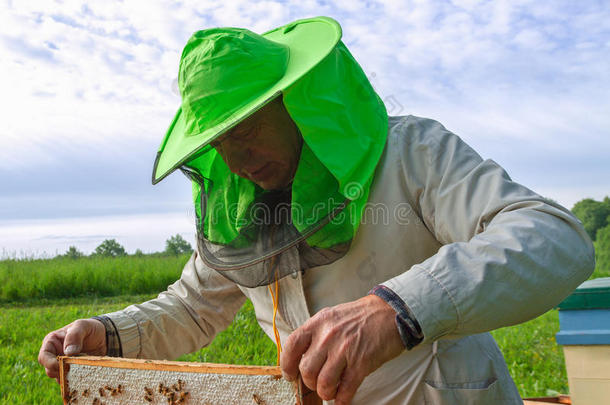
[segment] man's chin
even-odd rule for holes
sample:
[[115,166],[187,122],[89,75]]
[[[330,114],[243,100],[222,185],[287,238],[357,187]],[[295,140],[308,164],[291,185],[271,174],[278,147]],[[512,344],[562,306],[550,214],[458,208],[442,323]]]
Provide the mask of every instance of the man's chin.
[[285,189],[291,185],[291,181],[287,181],[283,179],[268,179],[264,180],[251,180],[256,184],[266,191],[281,190]]

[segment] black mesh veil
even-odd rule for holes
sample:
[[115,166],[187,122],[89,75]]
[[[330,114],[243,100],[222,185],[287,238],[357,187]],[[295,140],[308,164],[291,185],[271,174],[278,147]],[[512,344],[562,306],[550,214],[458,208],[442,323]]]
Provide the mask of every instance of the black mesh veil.
[[201,189],[200,208],[200,215],[197,220],[197,249],[202,259],[207,265],[238,285],[250,288],[268,285],[279,279],[300,270],[299,262],[294,249],[290,252],[286,251],[304,241],[342,213],[350,200],[346,199],[328,206],[326,215],[300,232],[292,222],[291,199],[291,188],[263,192],[250,204],[248,224],[240,228],[238,235],[228,243],[215,243],[206,238],[203,229],[211,193],[216,191],[211,180],[202,178],[196,171],[184,166],[180,169],[190,179],[198,183]]

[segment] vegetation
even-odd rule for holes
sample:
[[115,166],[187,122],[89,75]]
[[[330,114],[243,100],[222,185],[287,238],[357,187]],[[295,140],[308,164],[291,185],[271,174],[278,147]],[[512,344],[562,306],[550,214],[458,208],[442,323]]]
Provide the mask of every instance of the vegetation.
[[513,378],[522,397],[550,396],[568,392],[567,377],[562,347],[555,342],[555,334],[559,331],[558,310],[552,310],[526,323],[493,331],[492,335],[496,340],[505,358],[510,373]]
[[[179,277],[191,247],[178,235],[167,240],[165,252],[146,254],[139,250],[129,257],[117,242],[104,241],[92,256],[86,256],[73,245],[65,254],[52,259],[0,260],[0,404],[9,403],[56,404],[61,403],[58,385],[46,376],[37,362],[37,354],[41,340],[49,331],[59,328],[75,319],[118,310],[130,304],[150,299]],[[500,329],[492,332],[504,355],[508,366],[522,396],[541,396],[567,392],[568,388],[562,349],[554,340],[559,327],[557,310],[553,310],[525,324]],[[242,364],[272,365],[275,361],[275,344],[263,334],[257,324],[251,302],[247,302],[238,314],[229,329],[217,336],[210,346],[194,353],[183,356],[178,360]],[[576,204],[572,211],[583,221],[587,230],[595,239],[597,266],[593,277],[610,277],[610,221],[604,207],[610,206],[610,200],[607,196],[602,202],[587,199]]]
[[64,257],[71,259],[76,259],[80,258],[84,256],[84,254],[74,246],[70,246],[68,250],[63,256]]
[[109,257],[97,256],[83,257],[76,260],[64,257],[58,257],[51,259],[19,260],[0,260],[0,302],[21,302],[34,299],[47,299],[96,296],[100,297],[133,294],[155,293],[163,290],[170,284],[179,278],[182,269],[188,259],[188,255],[174,256],[158,256],[152,255]]
[[123,246],[118,243],[115,239],[107,239],[102,242],[95,250],[95,255],[106,257],[110,257],[125,256],[126,252]]
[[571,211],[581,220],[586,231],[594,242],[596,259],[596,274],[601,277],[610,277],[610,197],[606,196],[602,201],[596,201],[590,198],[584,199],[575,204]]
[[572,211],[581,221],[585,229],[593,241],[595,241],[598,230],[608,226],[610,222],[610,199],[607,195],[602,202],[587,198],[576,203],[572,209]]
[[193,250],[190,244],[185,240],[184,240],[180,234],[176,234],[176,235],[169,238],[166,242],[165,254],[169,255],[173,255],[192,254]]
[[[54,330],[76,319],[119,310],[132,303],[151,299],[152,295],[134,295],[106,298],[90,298],[47,300],[38,300],[23,304],[0,305],[0,404],[28,404],[49,405],[62,403],[58,384],[46,376],[43,369],[37,362],[38,349],[43,338],[49,331]],[[263,333],[256,323],[253,309],[251,303],[246,303],[235,319],[234,323],[224,332],[218,335],[210,346],[180,359],[186,361],[204,361],[240,364],[273,365],[275,361],[275,345]]]
[[596,235],[597,237],[595,242],[596,258],[596,271],[604,276],[610,276],[610,225],[605,226],[605,227],[598,230]]

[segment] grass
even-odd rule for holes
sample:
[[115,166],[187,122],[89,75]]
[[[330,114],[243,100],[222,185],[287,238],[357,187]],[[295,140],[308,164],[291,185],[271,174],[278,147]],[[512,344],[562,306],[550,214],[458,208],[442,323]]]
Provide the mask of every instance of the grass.
[[[108,298],[43,300],[17,304],[1,305],[0,310],[0,404],[60,404],[59,388],[55,381],[47,378],[37,362],[37,355],[40,343],[45,334],[76,319],[120,309],[130,304],[152,298],[149,294]],[[557,311],[552,311],[528,323],[492,332],[504,354],[511,373],[523,397],[545,395],[550,391],[567,392],[567,383],[561,348],[554,342],[554,334],[558,329]],[[237,315],[233,324],[225,331],[217,336],[210,346],[194,353],[183,356],[178,360],[240,364],[273,365],[275,361],[275,345],[264,334],[256,323],[252,304],[248,301]]]
[[181,271],[189,256],[158,256],[127,256],[114,258],[94,257],[85,257],[77,259],[62,258],[25,260],[0,260],[0,303],[25,301],[33,299],[46,299],[97,296],[111,296],[152,293],[164,290],[170,284],[179,278]]
[[[50,302],[45,300],[23,304],[1,305],[0,310],[0,404],[61,404],[60,389],[56,382],[46,377],[43,368],[36,362],[41,341],[48,332],[56,329],[76,319],[117,310],[130,304],[152,298],[150,295],[138,295],[107,298],[87,299],[63,299]],[[276,357],[274,344],[264,334],[256,323],[252,305],[248,302],[244,305],[232,325],[225,331],[218,335],[211,345],[195,353],[181,357],[180,360],[263,365],[274,365]]]
[[559,331],[558,310],[552,310],[539,317],[524,324],[495,330],[492,333],[504,355],[510,373],[513,378],[522,397],[535,397],[568,392],[567,378],[562,347],[555,342],[555,334]]
[[[37,362],[37,355],[41,341],[47,333],[77,319],[120,309],[130,304],[144,301],[153,297],[150,293],[162,290],[179,276],[180,270],[187,258],[149,257],[144,256],[113,259],[46,260],[0,261],[0,301],[4,301],[0,306],[0,404],[61,404],[59,388],[54,381],[46,377],[42,368]],[[538,318],[524,324],[497,330],[492,333],[504,354],[508,366],[522,396],[542,396],[556,392],[566,393],[568,389],[562,349],[555,342],[555,334],[559,328],[557,310],[552,310]],[[192,354],[183,356],[178,360],[240,364],[274,365],[275,361],[275,345],[264,334],[256,323],[252,304],[248,302],[242,308],[229,328],[218,336],[210,346]],[[609,272],[596,271],[592,278],[610,276]],[[144,291],[149,294],[119,294],[126,291]],[[106,295],[119,295],[112,297],[102,297],[91,295],[93,291]],[[76,281],[70,281],[69,277],[78,277]]]

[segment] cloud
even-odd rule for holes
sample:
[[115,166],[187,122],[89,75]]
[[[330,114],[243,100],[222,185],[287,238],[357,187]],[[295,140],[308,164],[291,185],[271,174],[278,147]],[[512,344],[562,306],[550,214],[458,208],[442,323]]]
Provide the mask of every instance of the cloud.
[[[608,95],[610,91],[610,9],[598,2],[542,2],[531,0],[374,1],[330,2],[314,0],[299,1],[155,1],[87,2],[68,0],[60,2],[5,2],[0,7],[0,22],[4,33],[0,39],[0,82],[5,100],[0,138],[10,147],[0,148],[0,171],[5,197],[25,198],[41,191],[49,195],[81,195],[77,201],[87,201],[87,195],[118,201],[126,195],[153,196],[148,188],[151,161],[180,100],[172,89],[183,44],[195,30],[218,26],[243,26],[260,33],[294,19],[326,14],[342,23],[344,40],[392,112],[433,117],[464,138],[484,156],[496,159],[525,184],[535,189],[553,190],[553,186],[567,181],[562,189],[574,190],[555,197],[568,206],[575,202],[576,195],[596,190],[600,199],[607,184],[610,120]],[[175,193],[185,183],[177,181],[152,199],[175,201],[189,192]],[[588,189],[581,185],[580,178],[588,178]]]
[[132,253],[137,249],[147,252],[162,251],[165,247],[165,242],[170,236],[180,233],[193,247],[195,237],[191,218],[185,213],[177,213],[162,215],[122,215],[65,219],[51,219],[13,222],[9,221],[0,221],[0,259],[11,257],[46,257],[64,253],[72,245],[76,245],[83,253],[90,254],[104,239],[116,239],[128,252]]

